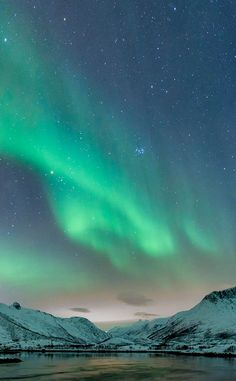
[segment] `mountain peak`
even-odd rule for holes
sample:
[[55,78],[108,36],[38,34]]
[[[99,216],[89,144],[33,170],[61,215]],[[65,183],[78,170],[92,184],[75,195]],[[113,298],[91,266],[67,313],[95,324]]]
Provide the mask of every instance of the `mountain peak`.
[[210,293],[203,298],[203,301],[208,301],[215,304],[219,301],[229,299],[236,298],[236,287],[232,287],[221,291],[214,291]]
[[18,310],[22,309],[21,308],[21,307],[20,303],[16,302],[15,301],[12,305],[12,307],[13,307]]
[[33,348],[37,346],[42,347],[54,344],[59,346],[82,345],[94,345],[110,337],[110,335],[96,327],[92,322],[85,318],[80,317],[64,318],[54,316],[45,312],[21,307],[20,303],[15,302],[9,306],[0,302],[0,345],[9,345],[10,347],[19,346],[22,348]]
[[150,345],[165,351],[170,351],[196,353],[215,353],[224,355],[229,353],[236,356],[236,286],[222,291],[214,291],[204,297],[202,301],[189,310],[178,313],[166,319],[156,319],[140,326],[131,325],[125,329],[113,328],[110,332],[113,337],[118,337],[128,339],[132,341],[136,344],[141,344]]

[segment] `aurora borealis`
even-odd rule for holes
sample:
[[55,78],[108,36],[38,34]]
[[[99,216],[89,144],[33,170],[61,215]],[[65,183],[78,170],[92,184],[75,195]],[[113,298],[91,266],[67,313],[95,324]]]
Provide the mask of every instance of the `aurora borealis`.
[[84,315],[96,321],[134,318],[138,314],[166,314],[191,305],[209,290],[235,284],[235,236],[236,220],[235,191],[236,179],[235,108],[236,48],[234,18],[236,14],[236,3],[229,1],[196,1],[186,2],[92,0],[0,1],[0,187],[0,255],[1,301],[11,303],[13,298],[24,304],[67,316],[86,311]]

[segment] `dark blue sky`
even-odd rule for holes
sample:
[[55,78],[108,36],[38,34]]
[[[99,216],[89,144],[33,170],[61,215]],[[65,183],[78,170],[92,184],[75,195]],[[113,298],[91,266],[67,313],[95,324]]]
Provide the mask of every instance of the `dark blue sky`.
[[[70,308],[88,308],[93,320],[131,319],[138,312],[167,314],[191,305],[207,291],[235,284],[236,176],[236,39],[236,2],[228,0],[177,1],[93,0],[21,1],[9,0],[1,8],[0,45],[1,94],[0,99],[0,235],[0,274],[4,280],[1,295],[3,301],[10,302],[20,294],[21,302],[65,315],[72,313]],[[138,306],[126,300],[141,300]],[[17,278],[18,272],[32,275]],[[48,268],[48,275],[44,274],[43,267]]]

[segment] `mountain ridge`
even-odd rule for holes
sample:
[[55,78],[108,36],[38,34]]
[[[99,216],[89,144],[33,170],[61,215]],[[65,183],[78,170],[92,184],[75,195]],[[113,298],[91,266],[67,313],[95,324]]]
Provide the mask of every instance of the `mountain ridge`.
[[205,296],[202,300],[202,301],[207,300],[214,302],[215,302],[220,299],[229,298],[236,298],[236,287],[232,287],[224,290],[213,291]]
[[75,317],[65,318],[57,317],[42,311],[23,308],[18,303],[8,306],[2,303],[0,305],[0,345],[13,346],[17,343],[22,347],[30,347],[52,345],[52,341],[55,341],[55,345],[86,345],[95,344],[109,337],[107,333],[101,330],[86,318],[80,317]]
[[114,337],[119,337],[126,339],[133,340],[136,344],[146,342],[150,347],[161,348],[167,350],[187,350],[191,352],[206,352],[223,353],[227,351],[231,353],[236,353],[236,286],[222,291],[214,291],[205,296],[200,302],[188,310],[176,313],[172,316],[165,318],[159,318],[148,321],[142,321],[125,328],[114,327],[108,332]]
[[45,312],[22,307],[16,302],[9,306],[0,302],[0,350],[6,348],[25,350],[88,350],[92,348],[96,351],[153,351],[206,354],[212,353],[222,355],[228,354],[236,356],[236,286],[220,291],[214,291],[205,296],[200,302],[188,310],[177,313],[169,317],[150,320],[142,320],[125,327],[115,327],[107,332],[100,329],[85,317],[75,317],[65,318],[57,317]]

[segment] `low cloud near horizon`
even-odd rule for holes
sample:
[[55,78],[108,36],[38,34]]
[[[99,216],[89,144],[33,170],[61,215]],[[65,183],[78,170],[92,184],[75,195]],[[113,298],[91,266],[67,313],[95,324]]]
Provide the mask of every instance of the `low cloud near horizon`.
[[128,293],[122,293],[117,296],[117,298],[120,302],[121,301],[126,304],[134,306],[145,306],[152,302],[152,299],[149,298],[144,295],[136,293],[130,292],[126,292]]
[[146,319],[145,318],[149,319],[147,318],[152,318],[160,316],[160,315],[152,313],[144,312],[138,312],[134,313],[134,316],[142,318]]
[[71,311],[84,313],[88,313],[92,312],[88,309],[83,307],[74,307],[70,308]]

